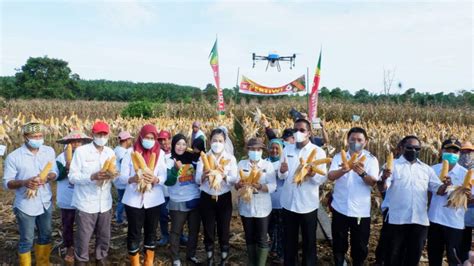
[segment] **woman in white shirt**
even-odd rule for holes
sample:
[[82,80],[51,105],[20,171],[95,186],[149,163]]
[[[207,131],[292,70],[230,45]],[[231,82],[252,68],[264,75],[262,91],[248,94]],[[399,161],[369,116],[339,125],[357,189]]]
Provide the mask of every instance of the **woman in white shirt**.
[[179,256],[180,236],[182,235],[184,225],[187,221],[189,230],[189,237],[187,243],[187,260],[192,263],[198,265],[199,261],[196,257],[196,252],[198,237],[200,226],[200,216],[198,206],[199,205],[200,191],[199,187],[196,183],[194,178],[195,168],[192,163],[199,154],[190,153],[186,151],[187,147],[186,138],[183,134],[177,134],[172,138],[171,147],[171,157],[169,161],[167,176],[167,180],[165,184],[168,188],[170,199],[168,207],[171,219],[170,246],[174,266],[182,265]]
[[128,184],[122,201],[125,205],[126,214],[128,219],[127,245],[131,266],[140,265],[139,256],[140,244],[142,236],[142,230],[144,230],[144,241],[145,256],[144,265],[149,266],[153,265],[154,255],[154,251],[156,244],[156,232],[159,220],[160,208],[165,201],[162,186],[165,182],[167,177],[166,172],[165,156],[157,141],[158,133],[154,125],[144,125],[141,130],[138,138],[133,146],[133,150],[140,153],[148,166],[155,152],[155,166],[151,173],[144,172],[142,176],[147,184],[152,184],[151,191],[147,191],[143,193],[137,191],[137,185],[139,178],[134,169],[131,157],[131,153],[127,153],[122,162],[120,176],[121,182]]
[[255,265],[262,266],[266,265],[266,261],[268,254],[268,227],[270,218],[270,214],[272,210],[272,202],[270,194],[276,190],[276,173],[271,162],[262,159],[263,148],[266,148],[261,139],[253,138],[248,141],[247,146],[249,159],[240,161],[238,165],[238,170],[244,175],[249,176],[252,171],[256,169],[260,177],[257,183],[249,184],[244,184],[242,179],[235,186],[237,190],[244,189],[244,186],[250,186],[253,190],[250,201],[239,197],[239,209],[245,234],[245,238],[247,247],[248,265]]
[[[222,180],[218,184],[218,188],[210,186],[209,179],[209,171],[204,171],[202,159],[198,163],[196,173],[196,183],[200,185],[201,192],[200,211],[204,228],[204,243],[206,251],[207,261],[207,265],[213,265],[215,234],[216,225],[218,234],[221,253],[221,265],[225,265],[229,252],[230,224],[232,213],[232,201],[231,188],[238,180],[237,165],[235,157],[225,151],[226,136],[224,131],[218,128],[211,131],[211,149],[207,154],[213,162],[221,167]],[[227,162],[224,166],[223,160]]]

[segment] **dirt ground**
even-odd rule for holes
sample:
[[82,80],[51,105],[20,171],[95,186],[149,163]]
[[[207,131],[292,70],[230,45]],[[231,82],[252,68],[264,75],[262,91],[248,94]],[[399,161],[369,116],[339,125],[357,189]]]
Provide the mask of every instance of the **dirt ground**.
[[[13,265],[17,264],[17,259],[16,248],[19,236],[14,216],[12,211],[13,193],[2,189],[0,193],[0,265]],[[112,225],[112,235],[109,259],[110,265],[128,265],[126,246],[126,226],[122,225],[117,225],[113,220]],[[232,219],[231,228],[231,252],[229,260],[230,265],[246,265],[246,257],[244,236],[241,222],[239,217],[236,213]],[[61,236],[61,229],[60,212],[56,208],[53,214],[53,245],[54,247],[51,258],[51,262],[55,265],[65,265],[62,259]],[[374,263],[374,253],[377,243],[381,226],[381,220],[378,216],[373,219],[371,226],[371,234],[369,244],[369,256],[367,261],[367,265]],[[329,242],[321,240],[317,242],[318,258],[321,265],[333,265],[331,247]],[[155,265],[171,265],[169,247],[158,247],[156,250]],[[202,243],[202,235],[201,233],[197,255],[203,262],[205,257],[204,247]],[[181,254],[183,259],[185,255],[185,249],[183,246]],[[426,262],[426,255],[421,259]],[[91,247],[91,254],[93,254],[92,250],[93,244]],[[267,265],[273,265],[270,261]],[[94,243],[93,239],[90,243]]]

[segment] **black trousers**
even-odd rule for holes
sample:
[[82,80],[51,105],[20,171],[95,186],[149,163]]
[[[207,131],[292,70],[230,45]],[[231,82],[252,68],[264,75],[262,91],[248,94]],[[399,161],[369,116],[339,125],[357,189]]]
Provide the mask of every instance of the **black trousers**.
[[170,210],[171,223],[170,242],[170,248],[173,260],[179,259],[179,253],[180,237],[182,234],[184,225],[187,221],[189,232],[187,246],[187,258],[194,257],[196,253],[196,251],[200,226],[200,216],[199,211],[197,208],[186,212]]
[[407,266],[415,266],[419,263],[426,240],[428,231],[428,226],[426,226],[415,224],[409,224],[399,225],[389,224],[389,229],[391,233],[391,240],[388,249],[389,249],[388,256],[385,262],[385,265],[392,266],[398,266],[402,265]]
[[125,205],[125,209],[127,217],[128,223],[127,242],[127,246],[129,254],[135,254],[139,251],[142,235],[142,228],[144,232],[144,239],[143,241],[145,249],[154,249],[156,245],[156,232],[159,220],[160,209],[161,205],[146,209],[144,208],[136,208]]
[[285,239],[284,246],[284,266],[292,266],[297,265],[298,253],[298,247],[299,229],[301,228],[302,239],[303,243],[303,256],[301,265],[308,266],[313,266],[317,265],[316,235],[317,223],[317,209],[309,213],[301,214],[284,209],[283,210],[283,219]]
[[463,230],[449,227],[445,226],[435,223],[431,223],[428,230],[428,257],[430,266],[441,266],[442,264],[444,251],[446,251],[449,266],[456,266],[458,263],[457,258],[460,258],[461,250],[461,243],[463,235]]
[[259,218],[247,217],[241,216],[243,227],[245,234],[246,245],[256,245],[260,248],[269,248],[268,241],[268,228],[270,219],[270,215],[263,218]]
[[386,258],[387,258],[388,246],[391,240],[391,238],[388,221],[388,209],[386,209],[386,210],[382,212],[383,218],[383,222],[378,243],[375,252],[375,259],[376,263],[381,264],[383,264]]
[[472,243],[473,231],[474,227],[466,227],[463,231],[463,235],[461,245],[461,254],[459,255],[462,262],[463,262],[468,259],[468,254],[471,249]]
[[333,216],[331,225],[333,240],[333,252],[335,264],[336,266],[340,266],[344,265],[344,256],[348,250],[349,245],[348,241],[349,233],[350,232],[351,255],[352,261],[352,265],[357,266],[362,266],[368,254],[368,243],[370,232],[370,217],[364,218],[355,218],[346,216],[333,209]]
[[204,230],[204,243],[206,251],[214,251],[215,234],[216,226],[221,252],[229,252],[230,225],[232,214],[232,197],[230,191],[222,195],[218,196],[217,200],[210,195],[204,192],[201,192],[200,205],[200,212],[202,219]]

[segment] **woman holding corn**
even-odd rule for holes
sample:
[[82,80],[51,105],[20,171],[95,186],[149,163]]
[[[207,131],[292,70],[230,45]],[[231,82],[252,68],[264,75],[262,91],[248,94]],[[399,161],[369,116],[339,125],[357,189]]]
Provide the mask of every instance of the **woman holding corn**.
[[167,184],[170,197],[168,209],[169,209],[171,220],[170,243],[173,262],[173,266],[177,266],[181,265],[179,254],[180,236],[182,235],[184,225],[187,221],[189,230],[189,237],[187,243],[187,248],[186,257],[188,261],[196,265],[200,263],[196,256],[196,252],[200,223],[199,204],[200,192],[199,187],[194,178],[195,168],[192,161],[197,157],[199,157],[199,153],[195,154],[187,151],[186,137],[181,134],[177,134],[172,138],[171,147],[171,159],[168,168],[168,176],[165,185]]
[[[3,181],[5,189],[15,190],[15,199],[13,205],[14,211],[19,229],[20,236],[18,244],[19,265],[31,266],[31,251],[33,247],[33,243],[36,242],[34,246],[37,265],[49,265],[49,260],[51,249],[51,236],[52,230],[51,225],[52,209],[53,209],[51,200],[52,196],[51,188],[49,182],[57,177],[57,169],[54,163],[55,155],[53,148],[43,145],[44,141],[43,133],[44,129],[42,124],[33,122],[25,125],[22,128],[25,144],[8,155],[5,162]],[[38,230],[38,239],[35,241],[35,228]]]
[[248,266],[265,266],[269,250],[268,245],[268,227],[270,219],[270,214],[272,210],[272,202],[270,194],[274,192],[276,188],[276,173],[271,162],[262,159],[262,154],[265,146],[262,140],[258,138],[252,138],[247,143],[248,154],[249,158],[239,162],[238,167],[240,175],[240,181],[234,186],[239,192],[239,209],[245,234],[245,238],[247,247]]
[[349,145],[349,149],[347,153],[343,150],[333,158],[328,175],[328,179],[335,182],[333,193],[333,199],[331,203],[333,217],[332,221],[333,243],[333,253],[335,265],[342,266],[345,261],[345,255],[348,249],[349,233],[350,231],[351,255],[353,265],[363,265],[368,253],[368,245],[370,230],[371,190],[379,178],[379,166],[377,158],[365,149],[368,142],[368,136],[365,130],[359,127],[355,127],[350,129],[347,135],[347,140]]
[[144,232],[144,265],[149,266],[153,265],[154,257],[154,251],[156,244],[156,232],[159,220],[161,206],[165,201],[162,187],[166,180],[166,166],[164,153],[160,148],[158,141],[158,133],[154,125],[144,125],[140,131],[139,136],[133,146],[133,152],[126,155],[122,162],[120,173],[121,182],[128,184],[124,194],[123,201],[128,219],[127,246],[131,265],[134,266],[140,265],[139,253],[142,234],[142,229]]
[[65,151],[56,157],[56,163],[58,168],[57,189],[57,206],[60,208],[61,212],[62,231],[63,245],[66,249],[66,254],[64,260],[68,263],[74,263],[73,233],[73,229],[76,210],[72,205],[72,199],[74,190],[74,186],[69,181],[68,174],[73,154],[76,149],[84,144],[90,143],[93,139],[79,131],[74,131],[56,142],[65,146]]
[[232,201],[231,188],[238,180],[237,164],[234,155],[229,153],[225,150],[226,134],[222,129],[216,128],[211,133],[211,149],[207,154],[201,153],[201,160],[197,163],[196,178],[196,183],[200,185],[201,192],[200,203],[200,211],[204,227],[204,242],[208,265],[213,265],[215,232],[216,226],[219,239],[219,243],[221,252],[221,258],[220,265],[225,265],[227,259],[229,254],[230,223],[232,214]]

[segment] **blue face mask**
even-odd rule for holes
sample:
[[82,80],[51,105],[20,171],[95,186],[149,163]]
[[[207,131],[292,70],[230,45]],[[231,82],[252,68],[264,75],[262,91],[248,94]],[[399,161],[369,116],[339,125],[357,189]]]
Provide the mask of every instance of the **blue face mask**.
[[442,154],[442,160],[447,160],[450,165],[455,165],[458,161],[460,157],[460,155],[452,153],[446,153],[446,152]]
[[261,160],[262,156],[262,151],[249,151],[249,159],[252,161],[257,161]]
[[43,145],[44,141],[44,139],[28,139],[28,146],[29,146],[34,149],[38,149]]
[[280,160],[280,157],[278,156],[269,156],[270,163],[271,161],[272,163]]
[[155,140],[143,139],[142,139],[141,143],[144,148],[148,150],[152,148],[155,144]]

